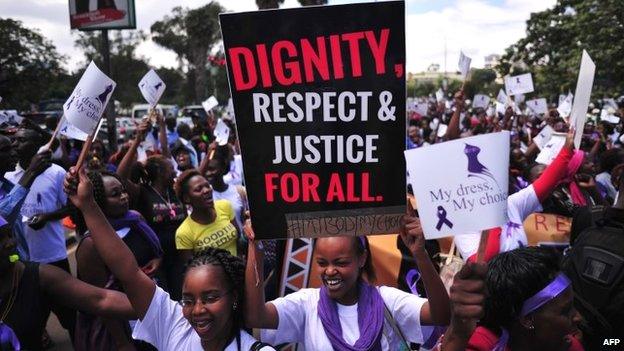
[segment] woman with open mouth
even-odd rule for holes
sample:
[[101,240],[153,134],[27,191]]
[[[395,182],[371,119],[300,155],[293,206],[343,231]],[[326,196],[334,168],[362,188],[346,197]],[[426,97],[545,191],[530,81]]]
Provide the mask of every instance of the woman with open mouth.
[[248,308],[245,316],[247,327],[262,328],[262,340],[272,344],[303,343],[306,350],[410,350],[410,343],[423,343],[422,325],[447,325],[450,318],[449,298],[446,290],[424,248],[424,239],[419,219],[408,215],[401,237],[412,253],[420,271],[429,300],[391,287],[373,285],[374,275],[365,237],[328,237],[316,239],[313,262],[320,272],[323,285],[320,289],[304,289],[267,303],[257,273],[263,271],[263,255],[260,244],[255,244],[250,222],[244,227],[249,240],[248,257],[246,272],[246,301]]
[[113,274],[121,283],[139,319],[133,331],[133,338],[148,342],[160,350],[187,350],[234,351],[239,350],[270,351],[275,349],[267,345],[260,344],[242,329],[244,305],[244,265],[243,261],[224,250],[209,248],[195,254],[187,266],[182,289],[182,299],[178,302],[171,300],[166,292],[161,288],[140,269],[131,251],[113,229],[95,201],[93,195],[93,184],[82,168],[79,173],[72,169],[66,176],[64,187],[72,203],[81,211],[92,238],[94,246],[104,262]]

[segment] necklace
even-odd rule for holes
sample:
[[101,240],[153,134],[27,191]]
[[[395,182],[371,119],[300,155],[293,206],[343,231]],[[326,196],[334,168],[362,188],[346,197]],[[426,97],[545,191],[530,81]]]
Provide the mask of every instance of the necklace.
[[153,192],[165,203],[169,210],[169,214],[171,219],[175,219],[176,215],[176,213],[171,202],[169,193],[166,189],[167,201],[152,185],[148,185]]
[[12,281],[11,291],[8,301],[7,299],[7,304],[0,318],[0,324],[4,323],[4,321],[8,315],[13,305],[17,295],[17,284],[18,276],[19,274],[17,264],[14,268],[13,280]]

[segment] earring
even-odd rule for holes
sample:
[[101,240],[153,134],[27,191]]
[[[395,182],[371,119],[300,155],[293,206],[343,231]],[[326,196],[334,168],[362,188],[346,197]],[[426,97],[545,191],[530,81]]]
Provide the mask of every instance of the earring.
[[530,325],[529,324],[528,329],[533,330],[535,329],[534,325]]
[[236,310],[238,306],[238,303],[236,302],[234,302],[232,308],[234,310]]

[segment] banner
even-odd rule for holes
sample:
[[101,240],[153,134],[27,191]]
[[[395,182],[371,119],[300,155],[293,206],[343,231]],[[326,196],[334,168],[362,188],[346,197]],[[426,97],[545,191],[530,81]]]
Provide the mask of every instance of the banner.
[[404,19],[404,2],[387,2],[301,8],[220,15],[229,78],[243,160],[245,179],[254,229],[259,239],[312,237],[340,235],[365,235],[398,232],[405,209],[405,173],[392,171],[405,169],[404,159],[398,157],[405,147],[405,34]]
[[108,102],[117,84],[98,69],[92,60],[87,68],[70,96],[63,106],[64,113],[65,117],[69,123],[85,133],[90,134],[95,130],[98,124]]
[[425,237],[431,239],[496,227],[505,224],[507,220],[508,174],[509,160],[509,132],[504,132],[482,135],[431,145],[425,148],[414,149],[405,151],[405,155],[409,177],[418,205],[418,211]]
[[105,1],[79,0],[69,0],[70,23],[71,29],[85,30],[108,29],[136,29],[135,9],[134,0],[109,0]]
[[141,92],[144,98],[150,105],[152,109],[157,105],[159,100],[166,89],[166,85],[153,69],[150,69],[140,81],[138,85]]

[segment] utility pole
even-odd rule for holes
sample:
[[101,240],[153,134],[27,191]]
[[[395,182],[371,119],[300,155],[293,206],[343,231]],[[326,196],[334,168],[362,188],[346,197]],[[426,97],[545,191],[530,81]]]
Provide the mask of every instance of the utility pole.
[[[115,110],[114,99],[111,98],[105,109],[103,118],[106,118],[107,126],[108,148],[111,153],[117,151],[117,136],[116,125]],[[102,36],[100,52],[103,59],[103,73],[110,77],[111,75],[110,50],[110,46],[108,34],[108,29],[102,29]]]

